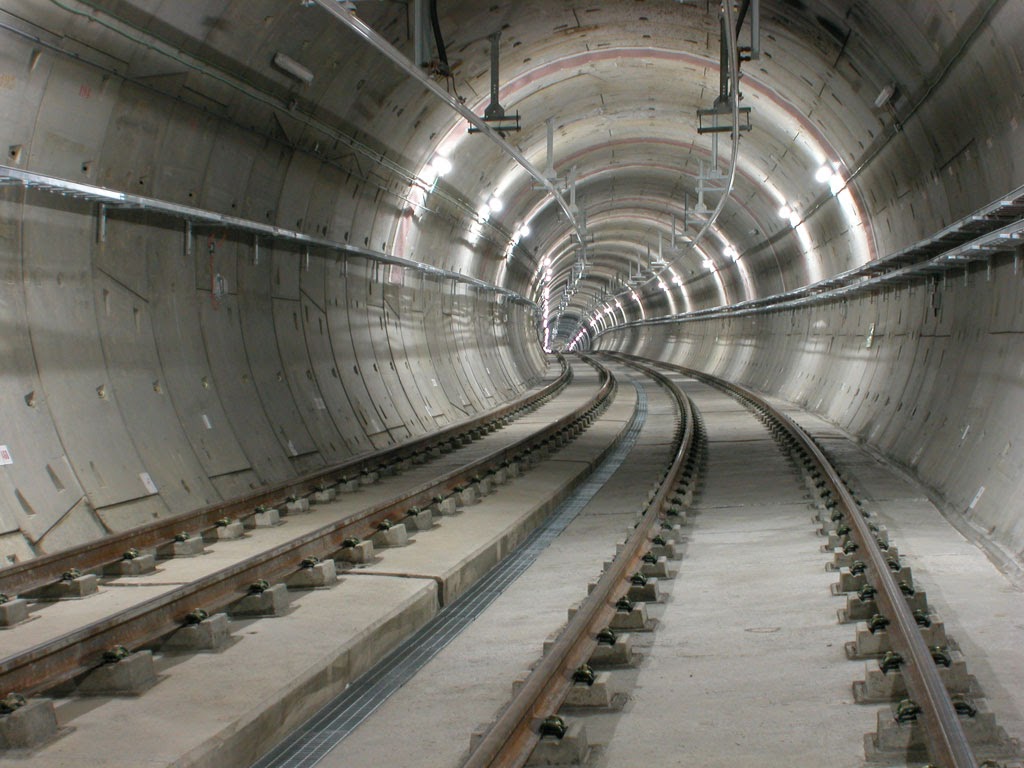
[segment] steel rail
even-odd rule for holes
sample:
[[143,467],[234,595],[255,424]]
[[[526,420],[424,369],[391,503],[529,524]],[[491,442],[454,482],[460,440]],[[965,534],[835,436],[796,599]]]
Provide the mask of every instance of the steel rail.
[[521,409],[533,406],[566,386],[572,378],[572,370],[560,356],[562,370],[559,377],[541,389],[506,405],[393,447],[379,450],[324,468],[295,479],[265,487],[253,493],[159,520],[145,525],[0,569],[0,593],[10,596],[18,595],[60,580],[63,574],[73,568],[83,572],[93,571],[121,559],[128,549],[147,550],[171,542],[180,531],[193,532],[212,529],[222,517],[244,518],[254,514],[258,505],[276,505],[291,496],[304,496],[313,492],[319,483],[372,470],[385,464],[401,461],[435,446],[509,416]]
[[[950,696],[943,683],[934,660],[922,636],[912,612],[888,566],[886,558],[852,496],[827,457],[805,431],[792,419],[755,392],[742,386],[699,371],[668,363],[658,363],[661,367],[676,371],[735,394],[748,401],[779,424],[816,463],[851,527],[851,536],[867,560],[878,591],[875,597],[883,615],[890,619],[889,629],[894,649],[903,656],[904,663],[901,668],[911,697],[922,709],[927,740],[927,750],[933,763],[944,768],[977,768],[978,764]],[[620,359],[634,357],[615,354],[611,357]]]
[[573,209],[566,201],[553,182],[528,160],[524,154],[504,139],[485,121],[425,74],[419,66],[408,58],[362,20],[336,0],[311,0],[318,6],[343,24],[385,56],[400,69],[472,124],[481,134],[485,135],[518,164],[539,184],[548,192],[572,225],[580,242],[586,244],[586,232]]
[[652,526],[659,518],[670,493],[674,492],[694,442],[694,422],[691,404],[679,387],[667,377],[651,368],[636,363],[627,363],[643,370],[664,385],[679,403],[682,433],[676,455],[658,490],[641,519],[620,551],[549,650],[464,762],[461,768],[517,768],[525,764],[540,738],[538,727],[539,721],[558,710],[573,686],[572,673],[590,657],[596,645],[596,633],[607,624],[616,611],[614,603],[623,590],[624,581],[638,566],[643,554],[640,548],[649,543]]
[[187,584],[24,651],[0,660],[0,689],[28,695],[37,695],[100,665],[103,652],[117,645],[137,649],[183,626],[189,613],[198,607],[212,614],[246,595],[253,583],[261,579],[273,584],[298,570],[303,559],[310,557],[328,557],[340,549],[347,538],[371,534],[380,522],[395,515],[404,515],[413,506],[428,505],[439,495],[449,493],[481,473],[495,469],[533,450],[592,414],[610,399],[616,388],[615,377],[603,367],[601,386],[592,398],[561,418],[528,436],[401,495],[362,510]]

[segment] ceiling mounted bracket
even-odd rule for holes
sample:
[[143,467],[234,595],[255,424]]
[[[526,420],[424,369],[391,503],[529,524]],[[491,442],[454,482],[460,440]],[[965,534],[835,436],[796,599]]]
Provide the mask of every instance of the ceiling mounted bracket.
[[[520,116],[518,112],[513,115],[507,115],[499,100],[499,44],[501,31],[490,34],[489,38],[491,47],[490,102],[484,111],[483,120],[504,139],[508,132],[516,132],[521,130]],[[468,132],[473,133],[479,132],[477,128],[471,126]]]
[[[727,123],[723,124],[718,121],[721,116],[732,117],[734,111],[729,100],[720,104],[716,100],[716,105],[709,109],[698,109],[698,134],[702,135],[706,134],[729,133],[733,132],[733,126],[731,120]],[[751,107],[738,107],[739,122],[737,129],[741,131],[752,131],[751,116]],[[708,119],[706,124],[704,118]]]

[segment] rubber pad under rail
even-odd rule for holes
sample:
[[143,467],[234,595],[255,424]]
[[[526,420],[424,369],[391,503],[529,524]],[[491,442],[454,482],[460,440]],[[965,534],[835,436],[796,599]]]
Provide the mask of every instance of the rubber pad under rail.
[[381,661],[320,710],[284,741],[254,764],[252,768],[312,768],[467,627],[525,571],[550,544],[578,515],[619,468],[635,444],[647,417],[647,394],[642,383],[633,382],[637,392],[637,403],[626,435],[598,467],[555,511],[545,522],[531,533],[517,549],[456,600],[446,607]]

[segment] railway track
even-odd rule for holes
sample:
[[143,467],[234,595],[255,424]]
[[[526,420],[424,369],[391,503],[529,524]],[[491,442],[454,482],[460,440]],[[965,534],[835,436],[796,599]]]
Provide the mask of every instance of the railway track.
[[662,533],[677,529],[676,521],[698,481],[701,449],[701,426],[689,399],[675,382],[652,367],[630,360],[625,362],[654,380],[670,393],[679,413],[672,462],[662,473],[657,488],[648,495],[647,502],[632,530],[587,596],[572,612],[568,623],[498,717],[478,740],[463,764],[463,768],[507,768],[525,765],[544,737],[550,741],[564,739],[569,730],[565,720],[557,714],[576,685],[593,685],[594,675],[590,665],[600,644],[614,644],[616,640],[613,627],[615,614],[638,614],[647,617],[640,600],[636,600],[637,588],[648,584],[641,570],[645,562],[657,562],[657,552],[668,544]]
[[[514,439],[492,439],[489,449],[474,451],[454,466],[428,476],[369,506],[360,505],[325,524],[117,612],[92,619],[77,628],[0,658],[0,690],[25,697],[43,693],[112,662],[184,627],[197,625],[241,600],[270,591],[305,570],[318,567],[382,531],[389,531],[447,504],[453,508],[532,460],[533,455],[562,443],[586,428],[615,393],[615,378],[600,368],[600,382],[583,402],[535,431]],[[220,529],[250,527],[253,519],[280,507],[308,508],[309,499],[331,500],[337,490],[355,490],[378,477],[425,462],[494,431],[553,398],[572,381],[572,368],[563,361],[561,375],[549,384],[514,403],[426,438],[349,462],[246,497],[162,521],[99,542],[28,561],[0,572],[0,588],[6,592],[8,608],[26,598],[36,610],[55,598],[80,595],[75,588],[96,583],[99,576],[120,565],[153,564],[156,555],[186,544],[192,554],[201,549],[204,537],[217,539]],[[4,637],[16,643],[17,626]],[[124,574],[139,575],[139,568],[125,568]],[[44,610],[61,611],[59,603]]]
[[[839,611],[841,622],[866,621],[867,630],[858,629],[859,641],[846,644],[852,658],[864,658],[858,651],[862,640],[869,659],[877,659],[877,672],[868,665],[867,680],[854,683],[855,699],[866,702],[892,700],[891,706],[879,711],[877,732],[865,736],[865,750],[870,761],[920,761],[945,768],[970,768],[1003,765],[991,756],[1015,757],[1016,750],[985,709],[978,690],[962,688],[950,670],[954,662],[943,633],[933,631],[933,617],[923,592],[913,586],[910,573],[887,534],[863,507],[819,443],[782,411],[750,389],[691,369],[659,362],[658,368],[690,377],[731,395],[758,416],[801,471],[820,511],[821,531],[831,542],[822,549],[835,556],[829,567],[839,572],[840,581],[833,586],[833,593],[847,598],[847,608]],[[627,355],[609,355],[610,359],[633,360]]]
[[[728,394],[752,411],[767,427],[806,482],[841,580],[833,589],[853,607],[866,618],[871,634],[861,655],[862,621],[851,657],[867,658],[869,678],[875,665],[891,689],[906,689],[878,714],[878,732],[865,740],[869,759],[885,761],[898,754],[911,762],[946,768],[1013,764],[986,761],[999,750],[974,749],[975,719],[989,716],[972,696],[950,696],[943,667],[949,649],[936,648],[926,626],[930,616],[922,592],[913,592],[911,576],[886,533],[863,507],[821,446],[791,419],[751,391],[693,370],[611,354],[607,359],[634,369],[669,395],[678,413],[669,461],[646,496],[628,534],[582,601],[571,609],[568,624],[546,644],[544,654],[496,718],[475,740],[462,766],[522,766],[576,749],[581,740],[575,706],[580,690],[590,686],[616,642],[615,626],[633,626],[646,633],[658,625],[647,618],[647,602],[659,614],[657,589],[644,574],[668,572],[662,560],[684,537],[680,527],[704,474],[707,445],[702,418],[685,391],[686,379],[701,382]],[[255,588],[283,584],[312,565],[336,560],[354,539],[366,539],[403,520],[416,529],[416,508],[436,511],[503,479],[509,469],[534,465],[579,434],[612,399],[616,379],[600,359],[580,359],[565,368],[590,366],[601,372],[596,391],[545,428],[482,451],[453,468],[340,515],[337,519],[124,610],[21,653],[0,660],[0,671],[8,691],[42,692],[97,668],[113,648],[142,649],[193,621],[197,607],[210,615],[251,596]],[[259,498],[269,505],[325,493],[324,479],[313,477],[245,501],[239,508],[254,516]],[[430,578],[410,565],[374,571],[392,577]],[[332,468],[329,483],[338,486],[352,482],[352,469]],[[375,457],[361,467],[371,473],[389,460]],[[441,451],[437,444],[421,448],[422,456]],[[439,442],[451,448],[454,436],[442,436]],[[417,635],[414,643],[429,643],[428,635]],[[207,534],[221,527],[214,521]],[[489,427],[474,426],[481,435]]]

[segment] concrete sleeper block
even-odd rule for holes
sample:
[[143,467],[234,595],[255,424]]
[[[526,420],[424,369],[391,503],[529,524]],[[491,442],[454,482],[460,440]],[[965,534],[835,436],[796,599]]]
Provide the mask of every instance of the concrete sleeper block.
[[662,597],[659,580],[655,578],[650,578],[645,585],[632,584],[629,589],[628,594],[628,599],[635,602],[660,602]]
[[355,546],[342,548],[334,556],[336,560],[356,564],[363,564],[372,561],[374,557],[374,543],[370,540],[358,542]]
[[560,739],[553,736],[542,736],[525,765],[529,766],[568,765],[585,765],[590,749],[584,726],[578,721],[570,721],[565,735]]
[[438,502],[436,502],[434,506],[440,515],[453,515],[457,513],[458,508],[458,504],[457,500],[453,495]]
[[336,563],[332,560],[326,560],[309,567],[304,567],[289,576],[286,583],[288,589],[314,589],[331,587],[337,583]]
[[159,548],[158,552],[158,556],[162,558],[183,557],[190,557],[203,554],[204,550],[204,542],[201,535],[195,534],[182,541],[174,541]]
[[316,491],[313,495],[313,503],[318,504],[330,503],[330,502],[334,501],[336,494],[334,488],[328,488]]
[[235,540],[243,537],[244,533],[244,526],[241,521],[235,520],[226,525],[219,525],[209,531],[207,536],[203,537],[220,541],[225,540]]
[[253,527],[272,527],[280,523],[280,512],[276,509],[267,509],[264,511],[255,513],[252,518],[252,523]]
[[641,571],[646,577],[665,578],[670,578],[671,575],[668,566],[667,558],[663,555],[658,557],[657,563],[643,563]]
[[605,670],[596,673],[594,681],[590,686],[584,683],[574,683],[565,701],[565,706],[607,708],[611,706],[614,694],[611,683],[611,674]]
[[0,716],[0,749],[31,749],[39,747],[55,737],[58,732],[57,719],[52,700],[44,699],[32,699],[11,713]]
[[261,592],[252,592],[231,605],[228,612],[232,617],[267,617],[284,615],[290,604],[286,584],[276,584]]
[[477,485],[469,485],[457,494],[459,506],[469,506],[475,504],[479,501],[479,491]]
[[626,666],[633,663],[632,639],[630,633],[618,633],[614,645],[599,643],[592,653],[588,663],[593,667]]
[[372,540],[375,547],[400,547],[408,545],[409,541],[408,530],[404,523],[398,523],[385,530],[379,530],[373,535]]
[[8,627],[19,623],[28,619],[28,601],[21,599],[14,599],[0,605],[0,626]]
[[138,695],[154,685],[157,681],[152,652],[147,650],[133,653],[117,662],[106,663],[88,673],[76,688],[76,693],[85,696],[121,695]]
[[638,603],[633,605],[632,609],[628,612],[622,611],[616,611],[611,620],[610,625],[613,630],[626,629],[636,631],[643,631],[649,629],[649,622],[647,614],[646,603]]
[[308,498],[302,497],[296,499],[293,501],[288,501],[285,506],[286,514],[294,514],[305,513],[310,510],[310,503]]
[[416,530],[423,531],[429,530],[434,526],[433,517],[433,512],[428,508],[420,511],[415,515],[409,515],[404,522],[408,529],[410,525],[414,526]]
[[141,554],[131,559],[122,559],[115,562],[106,564],[103,568],[103,574],[107,576],[136,576],[154,571],[156,567],[156,558],[154,553],[147,553]]
[[51,601],[80,598],[96,593],[98,589],[98,577],[94,574],[88,573],[79,576],[52,583],[26,593],[24,597],[36,600]]
[[163,651],[216,651],[226,646],[231,640],[228,617],[225,613],[217,613],[197,624],[190,624],[182,627],[171,634],[161,647]]

